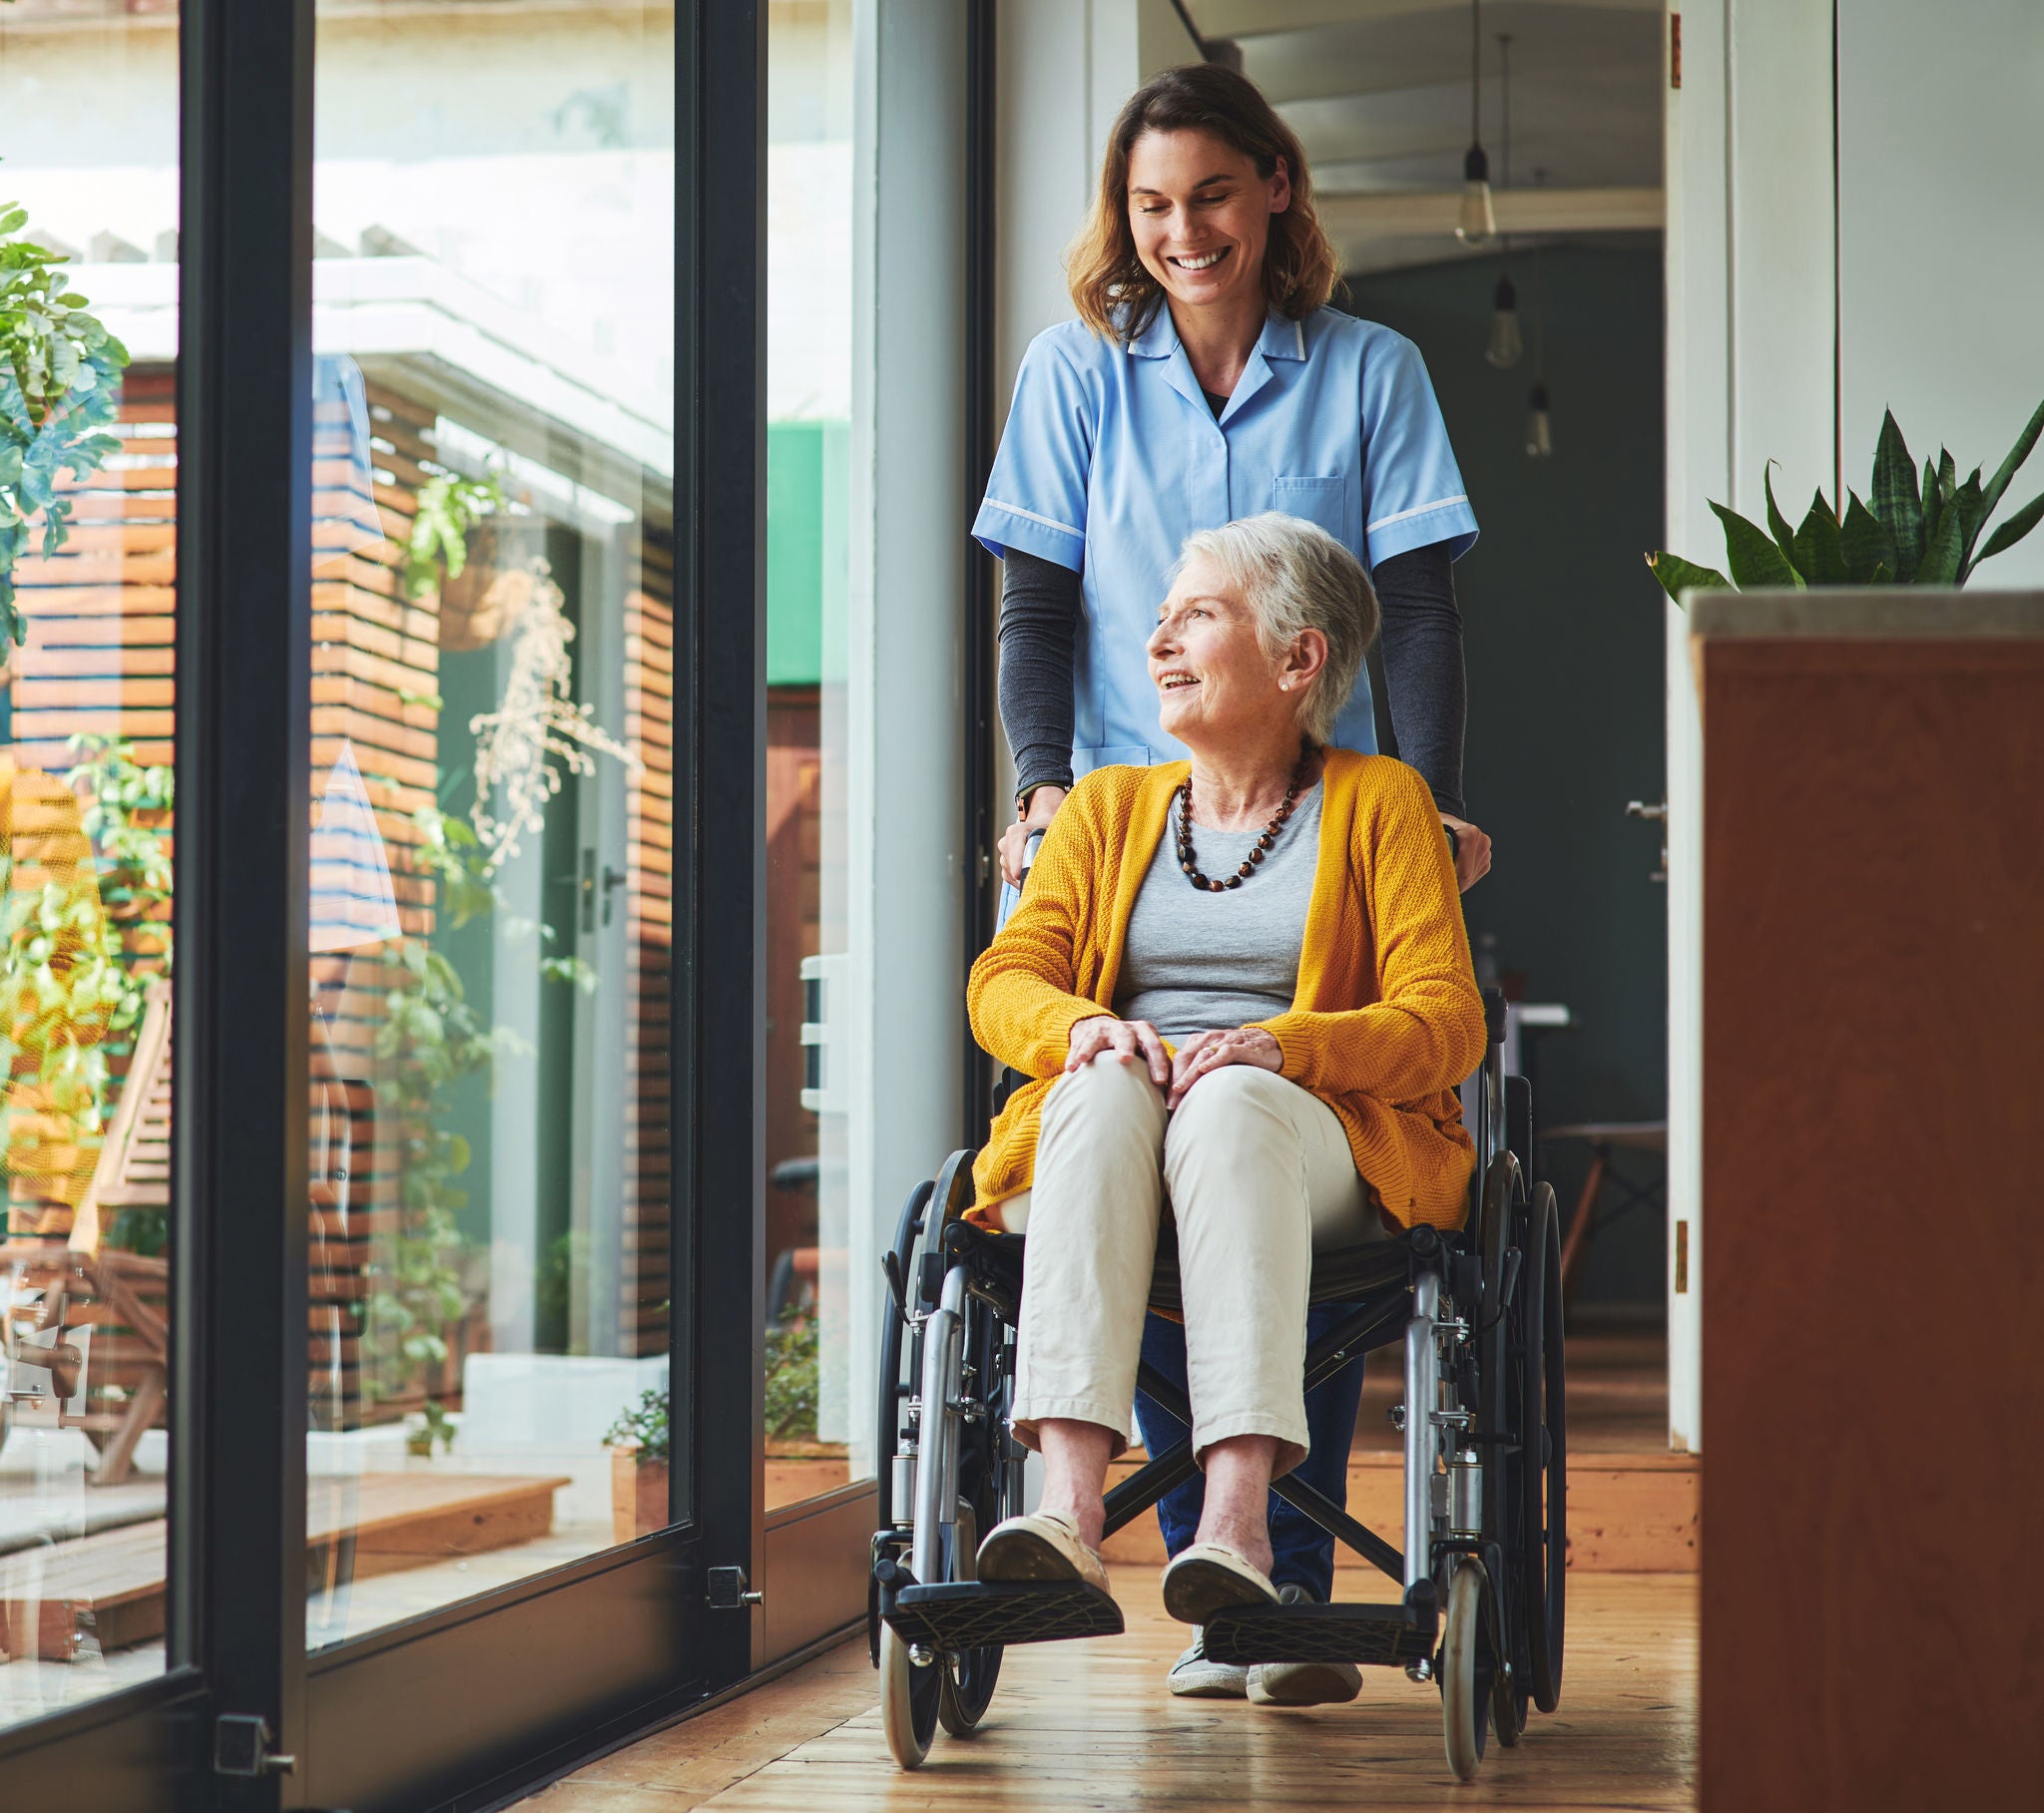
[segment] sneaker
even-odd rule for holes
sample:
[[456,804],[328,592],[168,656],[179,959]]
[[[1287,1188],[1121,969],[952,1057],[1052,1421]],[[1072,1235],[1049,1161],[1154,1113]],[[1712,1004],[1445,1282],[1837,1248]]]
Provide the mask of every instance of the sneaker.
[[1207,1657],[1204,1647],[1203,1629],[1195,1626],[1193,1642],[1181,1655],[1169,1673],[1168,1682],[1171,1694],[1184,1697],[1241,1699],[1245,1696],[1250,1670],[1245,1666],[1220,1662]]
[[989,1533],[977,1552],[975,1575],[980,1582],[1082,1582],[1102,1592],[1109,1593],[1108,1576],[1099,1554],[1081,1542],[1076,1528],[1063,1517],[1047,1512],[1010,1517]]
[[[1346,1661],[1280,1662],[1257,1664],[1250,1669],[1246,1689],[1248,1699],[1254,1704],[1292,1707],[1345,1703],[1354,1700],[1360,1693],[1361,1675],[1358,1666]],[[1289,1583],[1279,1589],[1280,1602],[1287,1604],[1317,1603],[1308,1588]]]
[[1162,1576],[1162,1597],[1167,1614],[1188,1624],[1204,1624],[1213,1613],[1229,1606],[1279,1602],[1278,1591],[1262,1572],[1237,1552],[1217,1543],[1195,1543],[1175,1557]]

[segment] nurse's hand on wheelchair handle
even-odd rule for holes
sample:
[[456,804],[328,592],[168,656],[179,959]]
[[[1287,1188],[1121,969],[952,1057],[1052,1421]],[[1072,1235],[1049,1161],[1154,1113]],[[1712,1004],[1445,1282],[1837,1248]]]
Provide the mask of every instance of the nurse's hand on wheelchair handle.
[[1031,793],[1027,810],[1001,834],[997,847],[1002,879],[1010,886],[1021,886],[1026,845],[1031,834],[1046,827],[1067,795],[1068,789],[1046,785],[1035,788]]
[[1154,1026],[1146,1022],[1126,1022],[1104,1014],[1079,1021],[1070,1030],[1064,1073],[1072,1074],[1097,1058],[1111,1057],[1122,1063],[1146,1062],[1152,1081],[1161,1089],[1169,1087],[1172,1079],[1172,1060]]
[[1281,1074],[1283,1056],[1278,1041],[1265,1029],[1251,1027],[1212,1030],[1193,1035],[1181,1044],[1172,1063],[1172,1083],[1166,1107],[1174,1112],[1193,1085],[1210,1072],[1231,1065],[1247,1065]]
[[1491,840],[1480,828],[1459,818],[1443,814],[1442,823],[1452,833],[1451,845],[1459,890],[1465,892],[1492,867]]

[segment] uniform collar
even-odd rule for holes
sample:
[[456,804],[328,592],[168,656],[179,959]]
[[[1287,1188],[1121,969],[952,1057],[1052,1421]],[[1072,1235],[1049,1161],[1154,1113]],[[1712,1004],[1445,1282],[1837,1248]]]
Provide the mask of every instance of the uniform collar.
[[[1125,342],[1127,351],[1134,356],[1153,359],[1169,359],[1181,344],[1168,304],[1160,300],[1149,322],[1137,336]],[[1274,309],[1269,314],[1256,348],[1268,359],[1303,360],[1306,354],[1302,322],[1289,319]]]

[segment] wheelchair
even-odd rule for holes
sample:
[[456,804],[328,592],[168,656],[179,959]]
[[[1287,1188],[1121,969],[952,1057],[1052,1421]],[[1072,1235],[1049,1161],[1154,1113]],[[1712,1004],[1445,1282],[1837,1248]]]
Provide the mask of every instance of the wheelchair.
[[[1397,1584],[1397,1596],[1378,1603],[1255,1605],[1226,1609],[1205,1626],[1206,1654],[1225,1663],[1338,1661],[1403,1667],[1411,1679],[1438,1685],[1447,1760],[1458,1779],[1474,1778],[1492,1730],[1506,1747],[1518,1744],[1532,1707],[1552,1713],[1561,1693],[1565,1629],[1566,1430],[1558,1212],[1551,1184],[1533,1181],[1531,1090],[1502,1070],[1503,997],[1486,990],[1487,1056],[1463,1092],[1478,1157],[1463,1231],[1416,1227],[1384,1242],[1314,1255],[1309,1302],[1346,1306],[1339,1323],[1306,1353],[1307,1390],[1379,1348],[1402,1344],[1404,1397],[1391,1415],[1403,1438],[1403,1551],[1291,1476],[1271,1490]],[[979,1538],[1024,1508],[1024,1450],[1009,1434],[1025,1238],[968,1223],[973,1152],[965,1149],[910,1194],[882,1263],[886,1287],[878,1377],[879,1528],[873,1537],[868,1626],[888,1748],[903,1770],[921,1765],[937,1730],[969,1737],[989,1707],[1007,1645],[1121,1633],[1116,1603],[1084,1583],[977,1583],[973,1573]],[[1107,1493],[1106,1533],[1124,1528],[1197,1471],[1188,1435]],[[1166,1217],[1149,1299],[1151,1309],[1180,1309],[1176,1252]],[[1186,1396],[1144,1362],[1140,1388],[1190,1429]]]

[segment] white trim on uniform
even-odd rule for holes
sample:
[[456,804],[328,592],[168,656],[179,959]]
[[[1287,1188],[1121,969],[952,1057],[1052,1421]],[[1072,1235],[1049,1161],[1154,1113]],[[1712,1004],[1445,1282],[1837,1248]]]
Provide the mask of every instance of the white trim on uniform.
[[984,499],[984,506],[998,509],[1018,517],[1053,529],[1083,542],[1086,538],[1082,530],[1020,507],[1009,504],[989,496]]
[[1466,493],[1448,497],[1392,514],[1366,525],[1365,534],[1373,533],[1377,530],[1420,515],[1458,505],[1466,505],[1468,501]]

